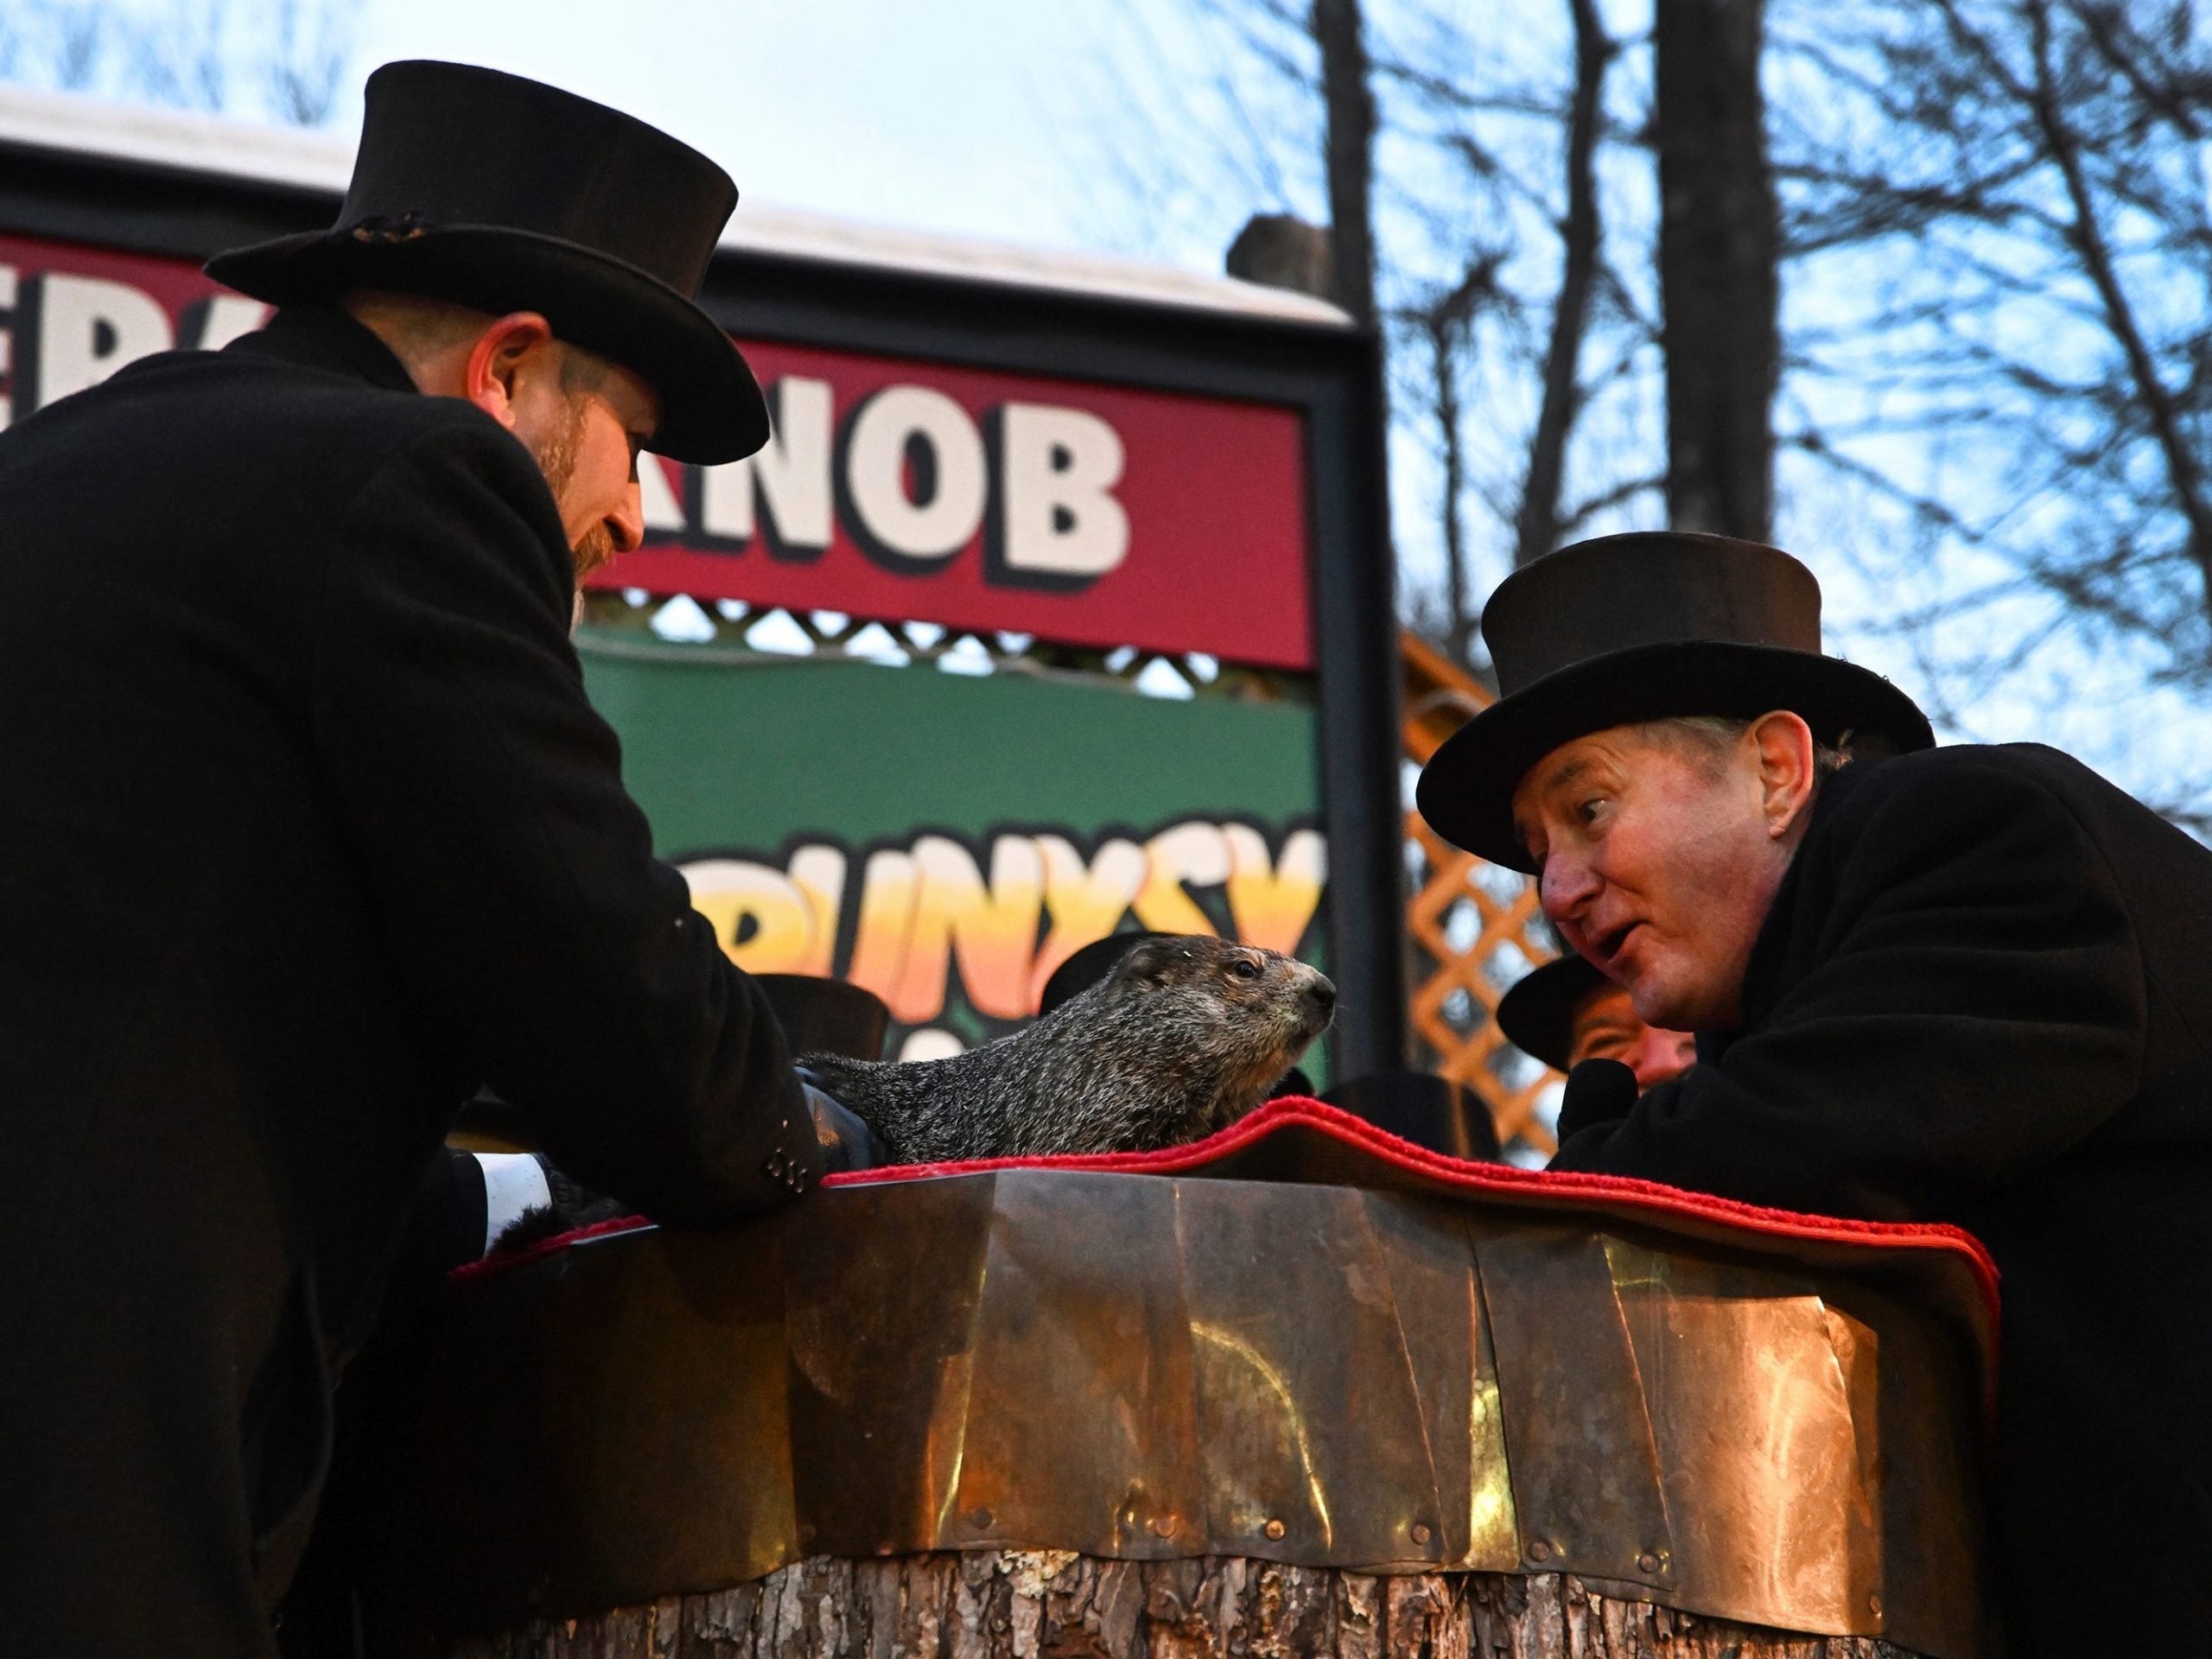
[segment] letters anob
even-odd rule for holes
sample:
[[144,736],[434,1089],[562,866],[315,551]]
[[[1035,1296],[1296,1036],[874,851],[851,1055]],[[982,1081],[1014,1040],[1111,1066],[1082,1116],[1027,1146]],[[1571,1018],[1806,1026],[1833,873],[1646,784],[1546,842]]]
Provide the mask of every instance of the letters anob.
[[898,383],[873,392],[841,413],[828,382],[790,374],[767,386],[775,435],[760,454],[720,467],[689,469],[681,505],[671,488],[647,521],[655,536],[700,547],[741,552],[757,543],[770,558],[810,563],[830,549],[838,524],[857,549],[886,569],[902,575],[926,575],[971,550],[981,551],[986,581],[1003,586],[1075,591],[1121,566],[1129,551],[1129,516],[1114,493],[1125,469],[1126,448],[1111,423],[1082,408],[1012,400],[994,406],[979,423],[952,397],[926,385]]

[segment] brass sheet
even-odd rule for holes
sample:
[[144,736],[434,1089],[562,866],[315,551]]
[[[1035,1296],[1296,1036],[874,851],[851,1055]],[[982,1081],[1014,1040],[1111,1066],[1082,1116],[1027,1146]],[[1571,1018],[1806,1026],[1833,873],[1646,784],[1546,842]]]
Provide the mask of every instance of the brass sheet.
[[1308,1203],[1285,1209],[1245,1182],[1193,1181],[1179,1184],[1179,1243],[1198,1385],[1197,1417],[1212,1551],[1296,1561],[1325,1558],[1363,1566],[1433,1567],[1443,1558],[1437,1484],[1382,1241],[1370,1226],[1364,1195],[1345,1188],[1315,1188]]
[[1382,1242],[1382,1258],[1389,1274],[1400,1335],[1413,1371],[1441,1522],[1441,1565],[1465,1570],[1513,1571],[1520,1560],[1520,1532],[1512,1498],[1491,1335],[1480,1294],[1472,1244],[1461,1211],[1454,1205],[1365,1193],[1367,1220]]
[[1574,1572],[1613,1592],[1809,1634],[1882,1635],[1943,1659],[1980,1656],[1974,1367],[1951,1326],[1887,1291],[1802,1266],[1608,1221],[1328,1185],[1014,1170],[833,1191],[779,1217],[717,1236],[639,1232],[592,1241],[449,1297],[410,1460],[395,1479],[409,1522],[390,1583],[443,1629],[484,1629],[735,1584],[801,1558],[1017,1545],[1135,1560],[1225,1554],[1349,1569]]
[[[1862,1486],[1852,1405],[1831,1340],[1827,1308],[1808,1285],[1792,1285],[1788,1275],[1607,1237],[1604,1248],[1637,1358],[1675,1541],[1671,1569],[1685,1581],[1725,1587],[1710,1596],[1712,1611],[1747,1622],[1808,1631],[1849,1633],[1866,1624],[1879,1587],[1872,1508]],[[1829,1501],[1808,1504],[1806,1493],[1822,1493]]]
[[1185,1553],[1205,1524],[1193,1389],[1192,1327],[1178,1262],[1175,1185],[1163,1181],[1126,1193],[1116,1176],[1084,1174],[1041,1184],[1032,1173],[1000,1174],[971,1351],[976,1357],[954,1501],[938,1518],[933,1541],[938,1548],[971,1548],[1053,1537],[1084,1552],[1128,1559],[1159,1559]]
[[[1884,1634],[1900,1646],[1943,1656],[1965,1651],[1982,1635],[1974,1590],[1989,1548],[1984,1512],[1974,1498],[1980,1482],[1980,1423],[1973,1360],[1918,1308],[1877,1287],[1840,1280],[1821,1287],[1831,1312],[1832,1345],[1849,1370],[1861,1484],[1874,1509]],[[1840,1324],[1852,1334],[1847,1352],[1833,1333]]]
[[1484,1217],[1472,1224],[1483,1293],[1496,1336],[1506,1444],[1522,1535],[1520,1557],[1528,1570],[1562,1571],[1660,1587],[1675,1581],[1671,1529],[1638,1363],[1602,1236],[1584,1225]]

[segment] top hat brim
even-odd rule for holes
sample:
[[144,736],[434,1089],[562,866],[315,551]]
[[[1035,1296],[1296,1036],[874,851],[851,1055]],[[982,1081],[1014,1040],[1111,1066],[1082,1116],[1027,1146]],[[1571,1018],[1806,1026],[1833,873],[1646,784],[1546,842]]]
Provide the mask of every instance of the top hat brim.
[[279,305],[335,298],[351,289],[383,288],[449,301],[496,314],[527,309],[544,315],[556,337],[633,371],[656,392],[662,416],[646,448],[681,461],[712,466],[753,454],[769,439],[770,423],[765,397],[735,342],[696,303],[651,274],[613,257],[559,238],[507,226],[455,225],[397,230],[340,229],[291,236],[219,253],[205,268],[210,276],[247,296]]
[[792,974],[763,973],[752,976],[782,1027],[792,1058],[817,1053],[871,1062],[880,1059],[890,1020],[888,1007],[868,988],[845,981]]
[[1500,1001],[1494,1017],[1499,1030],[1515,1046],[1558,1071],[1568,1071],[1573,1054],[1576,1010],[1594,993],[1614,985],[1597,968],[1578,955],[1569,953],[1537,967],[1515,982]]
[[1847,738],[1869,747],[1902,753],[1933,747],[1935,738],[1925,715],[1904,693],[1870,670],[1808,651],[1732,641],[1687,640],[1632,646],[1569,664],[1529,683],[1475,715],[1438,749],[1420,775],[1415,802],[1423,817],[1446,840],[1499,865],[1532,874],[1538,868],[1522,842],[1512,817],[1511,798],[1530,769],[1548,753],[1574,739],[1613,727],[1678,716],[1753,718],[1777,709],[1795,712],[1806,721],[1817,741],[1837,745]]

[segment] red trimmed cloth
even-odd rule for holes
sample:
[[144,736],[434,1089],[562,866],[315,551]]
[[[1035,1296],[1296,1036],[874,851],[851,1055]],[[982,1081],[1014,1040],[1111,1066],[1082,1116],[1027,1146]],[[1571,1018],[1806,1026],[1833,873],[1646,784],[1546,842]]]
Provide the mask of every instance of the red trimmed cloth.
[[[1798,1214],[1624,1177],[1542,1171],[1454,1159],[1412,1144],[1317,1100],[1290,1096],[1272,1101],[1227,1128],[1201,1141],[1150,1152],[1065,1155],[890,1166],[828,1176],[825,1189],[959,1177],[1007,1170],[1049,1170],[1311,1183],[1404,1192],[1478,1204],[1607,1217],[1829,1270],[1896,1272],[1911,1281],[1919,1296],[1962,1323],[1982,1358],[1985,1389],[1993,1399],[1999,1308],[1998,1271],[1987,1251],[1970,1234],[1948,1224],[1883,1223]],[[493,1276],[587,1240],[652,1225],[641,1217],[601,1223],[456,1270],[456,1282]]]

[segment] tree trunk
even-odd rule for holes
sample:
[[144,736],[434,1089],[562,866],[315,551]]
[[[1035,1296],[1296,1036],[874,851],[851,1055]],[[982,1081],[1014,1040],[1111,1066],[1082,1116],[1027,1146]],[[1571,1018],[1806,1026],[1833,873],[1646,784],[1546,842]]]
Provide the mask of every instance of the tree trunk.
[[1329,198],[1336,302],[1363,324],[1376,321],[1376,259],[1371,217],[1372,160],[1376,115],[1365,48],[1361,0],[1313,0],[1309,26],[1319,55],[1325,130],[1325,169]]
[[1604,84],[1613,48],[1593,0],[1569,0],[1574,29],[1576,71],[1566,143],[1566,215],[1560,225],[1563,263],[1545,364],[1542,402],[1532,440],[1516,529],[1516,565],[1524,566],[1552,551],[1559,540],[1560,495],[1566,474],[1566,451],[1582,401],[1580,365],[1601,232],[1594,166]]
[[450,1644],[446,1659],[1201,1659],[1202,1656],[1332,1655],[1374,1659],[1896,1659],[1912,1656],[1876,1638],[1794,1637],[1593,1593],[1573,1576],[1459,1573],[1380,1577],[1227,1557],[1136,1563],[1052,1552],[1004,1550],[855,1560],[817,1556],[749,1585],[585,1618],[543,1621],[511,1632]]
[[1659,257],[1667,382],[1669,517],[1675,527],[1765,540],[1770,534],[1772,452],[1770,408],[1777,376],[1777,210],[1766,158],[1761,88],[1762,0],[1669,0],[1655,10],[1655,124],[1661,200]]

